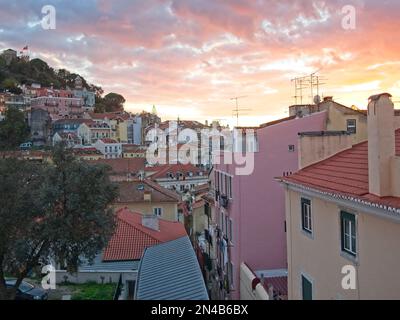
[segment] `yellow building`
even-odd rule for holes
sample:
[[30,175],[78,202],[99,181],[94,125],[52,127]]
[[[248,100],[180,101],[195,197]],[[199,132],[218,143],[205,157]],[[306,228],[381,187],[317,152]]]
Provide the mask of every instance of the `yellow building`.
[[88,117],[97,123],[105,123],[110,126],[111,130],[110,138],[114,139],[122,143],[127,143],[128,141],[127,120],[129,119],[129,115],[127,113],[119,112],[112,112],[110,113],[89,113]]
[[145,146],[141,146],[130,144],[125,144],[121,147],[123,147],[123,158],[146,158],[146,148]]
[[180,201],[179,195],[172,191],[164,188],[149,180],[136,180],[134,181],[126,181],[118,182],[119,191],[119,195],[117,199],[113,204],[114,209],[127,208],[132,211],[140,213],[144,215],[155,215],[163,219],[170,221],[179,221],[178,210],[178,205]]
[[285,188],[286,213],[289,299],[400,299],[400,278],[397,273],[400,262],[400,223],[400,130],[396,130],[393,105],[389,93],[370,97],[368,108],[368,141],[357,144],[342,151],[329,158],[306,167],[295,174],[279,179]]
[[330,131],[346,131],[351,133],[352,141],[352,145],[367,140],[367,118],[366,111],[348,107],[334,101],[332,97],[325,97],[323,101],[315,105],[296,105],[288,107],[290,116],[305,116],[314,112],[327,111],[327,121],[325,130]]

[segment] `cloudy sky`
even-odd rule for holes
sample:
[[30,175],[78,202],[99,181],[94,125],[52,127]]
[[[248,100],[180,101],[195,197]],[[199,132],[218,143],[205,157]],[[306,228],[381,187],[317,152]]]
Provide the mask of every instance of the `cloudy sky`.
[[[398,78],[400,63],[400,0],[330,0],[323,1],[301,0],[168,0],[71,0],[67,1],[35,0],[0,0],[0,49],[11,47],[19,50],[28,44],[31,56],[42,58],[55,68],[65,68],[83,75],[90,81],[103,87],[106,92],[113,91],[123,94],[127,101],[126,108],[132,111],[149,110],[154,103],[160,115],[166,119],[220,119],[232,123],[233,96],[247,96],[239,101],[241,107],[251,109],[240,118],[240,125],[254,125],[287,115],[287,105],[294,104],[292,78],[309,74],[318,70],[320,75],[326,78],[320,91],[320,95],[333,95],[338,102],[365,108],[368,96],[383,91],[388,91],[400,99],[400,82]],[[53,5],[56,9],[56,30],[44,30],[40,22],[43,16],[41,10],[44,5]],[[341,11],[345,5],[353,5],[356,14],[355,29],[343,29],[342,22],[346,15]],[[310,93],[306,92],[303,102],[310,102]]]

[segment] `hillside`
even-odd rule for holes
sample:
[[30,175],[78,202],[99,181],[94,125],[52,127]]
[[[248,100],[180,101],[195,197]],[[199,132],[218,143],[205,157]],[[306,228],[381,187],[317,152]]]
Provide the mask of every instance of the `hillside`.
[[[74,81],[78,74],[69,71],[65,69],[56,70],[51,67],[44,61],[40,59],[33,59],[27,62],[20,59],[14,59],[8,66],[5,61],[0,55],[0,89],[10,89],[19,84],[27,84],[38,83],[45,87],[50,87],[52,84],[54,88],[59,89],[69,86],[70,88],[74,88]],[[81,76],[83,82],[83,86],[89,90],[93,90],[100,95],[103,93],[101,87],[90,84]]]
[[110,93],[102,97],[104,92],[101,87],[88,83],[81,75],[69,71],[65,69],[56,70],[48,65],[45,61],[36,58],[29,61],[25,61],[19,58],[14,59],[7,65],[6,61],[0,54],[0,91],[8,90],[13,93],[20,94],[21,90],[17,85],[25,84],[29,85],[33,83],[37,83],[44,87],[48,87],[52,86],[56,89],[62,89],[67,87],[74,88],[76,76],[81,76],[83,87],[96,93],[96,97],[95,112],[110,112],[123,110],[123,105],[125,101],[124,97],[117,93]]

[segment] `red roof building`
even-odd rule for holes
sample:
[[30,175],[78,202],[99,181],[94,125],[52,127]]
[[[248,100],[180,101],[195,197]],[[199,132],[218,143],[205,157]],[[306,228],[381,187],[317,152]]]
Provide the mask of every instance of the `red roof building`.
[[[289,176],[280,178],[282,181],[303,186],[312,189],[316,189],[326,193],[352,199],[370,204],[377,204],[393,208],[400,209],[400,198],[396,197],[379,197],[369,193],[368,158],[368,141],[357,144],[349,149],[336,154],[328,159],[319,162],[306,167],[294,174]],[[395,131],[395,141],[396,155],[400,157],[400,129]]]
[[103,261],[119,261],[140,260],[145,249],[158,244],[174,240],[187,235],[183,224],[179,222],[172,222],[161,219],[158,219],[158,230],[147,227],[143,225],[143,215],[136,213],[124,208],[116,212],[116,229],[113,235],[103,253]]

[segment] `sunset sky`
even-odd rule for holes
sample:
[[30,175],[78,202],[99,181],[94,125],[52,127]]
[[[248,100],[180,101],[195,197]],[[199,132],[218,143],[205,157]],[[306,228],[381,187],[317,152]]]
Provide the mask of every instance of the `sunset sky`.
[[[31,56],[41,58],[55,68],[64,68],[81,74],[91,82],[102,86],[105,91],[121,93],[127,99],[126,108],[130,111],[150,110],[154,103],[162,119],[195,119],[200,120],[225,119],[225,123],[233,123],[232,114],[234,103],[230,98],[237,96],[248,96],[239,100],[240,107],[252,109],[240,118],[240,125],[255,125],[287,115],[287,106],[294,103],[292,78],[309,74],[315,71],[327,79],[321,89],[321,95],[332,95],[336,101],[349,106],[354,105],[365,109],[369,95],[385,91],[392,93],[395,101],[400,100],[400,0],[331,0],[323,1],[301,0],[225,0],[172,0],[168,1],[154,0],[97,0],[44,1],[38,0],[0,1],[0,49],[11,48],[18,50],[28,44]],[[51,4],[56,8],[56,30],[44,30],[40,22],[42,18],[41,7]],[[356,10],[356,27],[353,31],[342,28],[342,7],[353,4]],[[309,92],[304,95],[304,102],[310,102]]]

